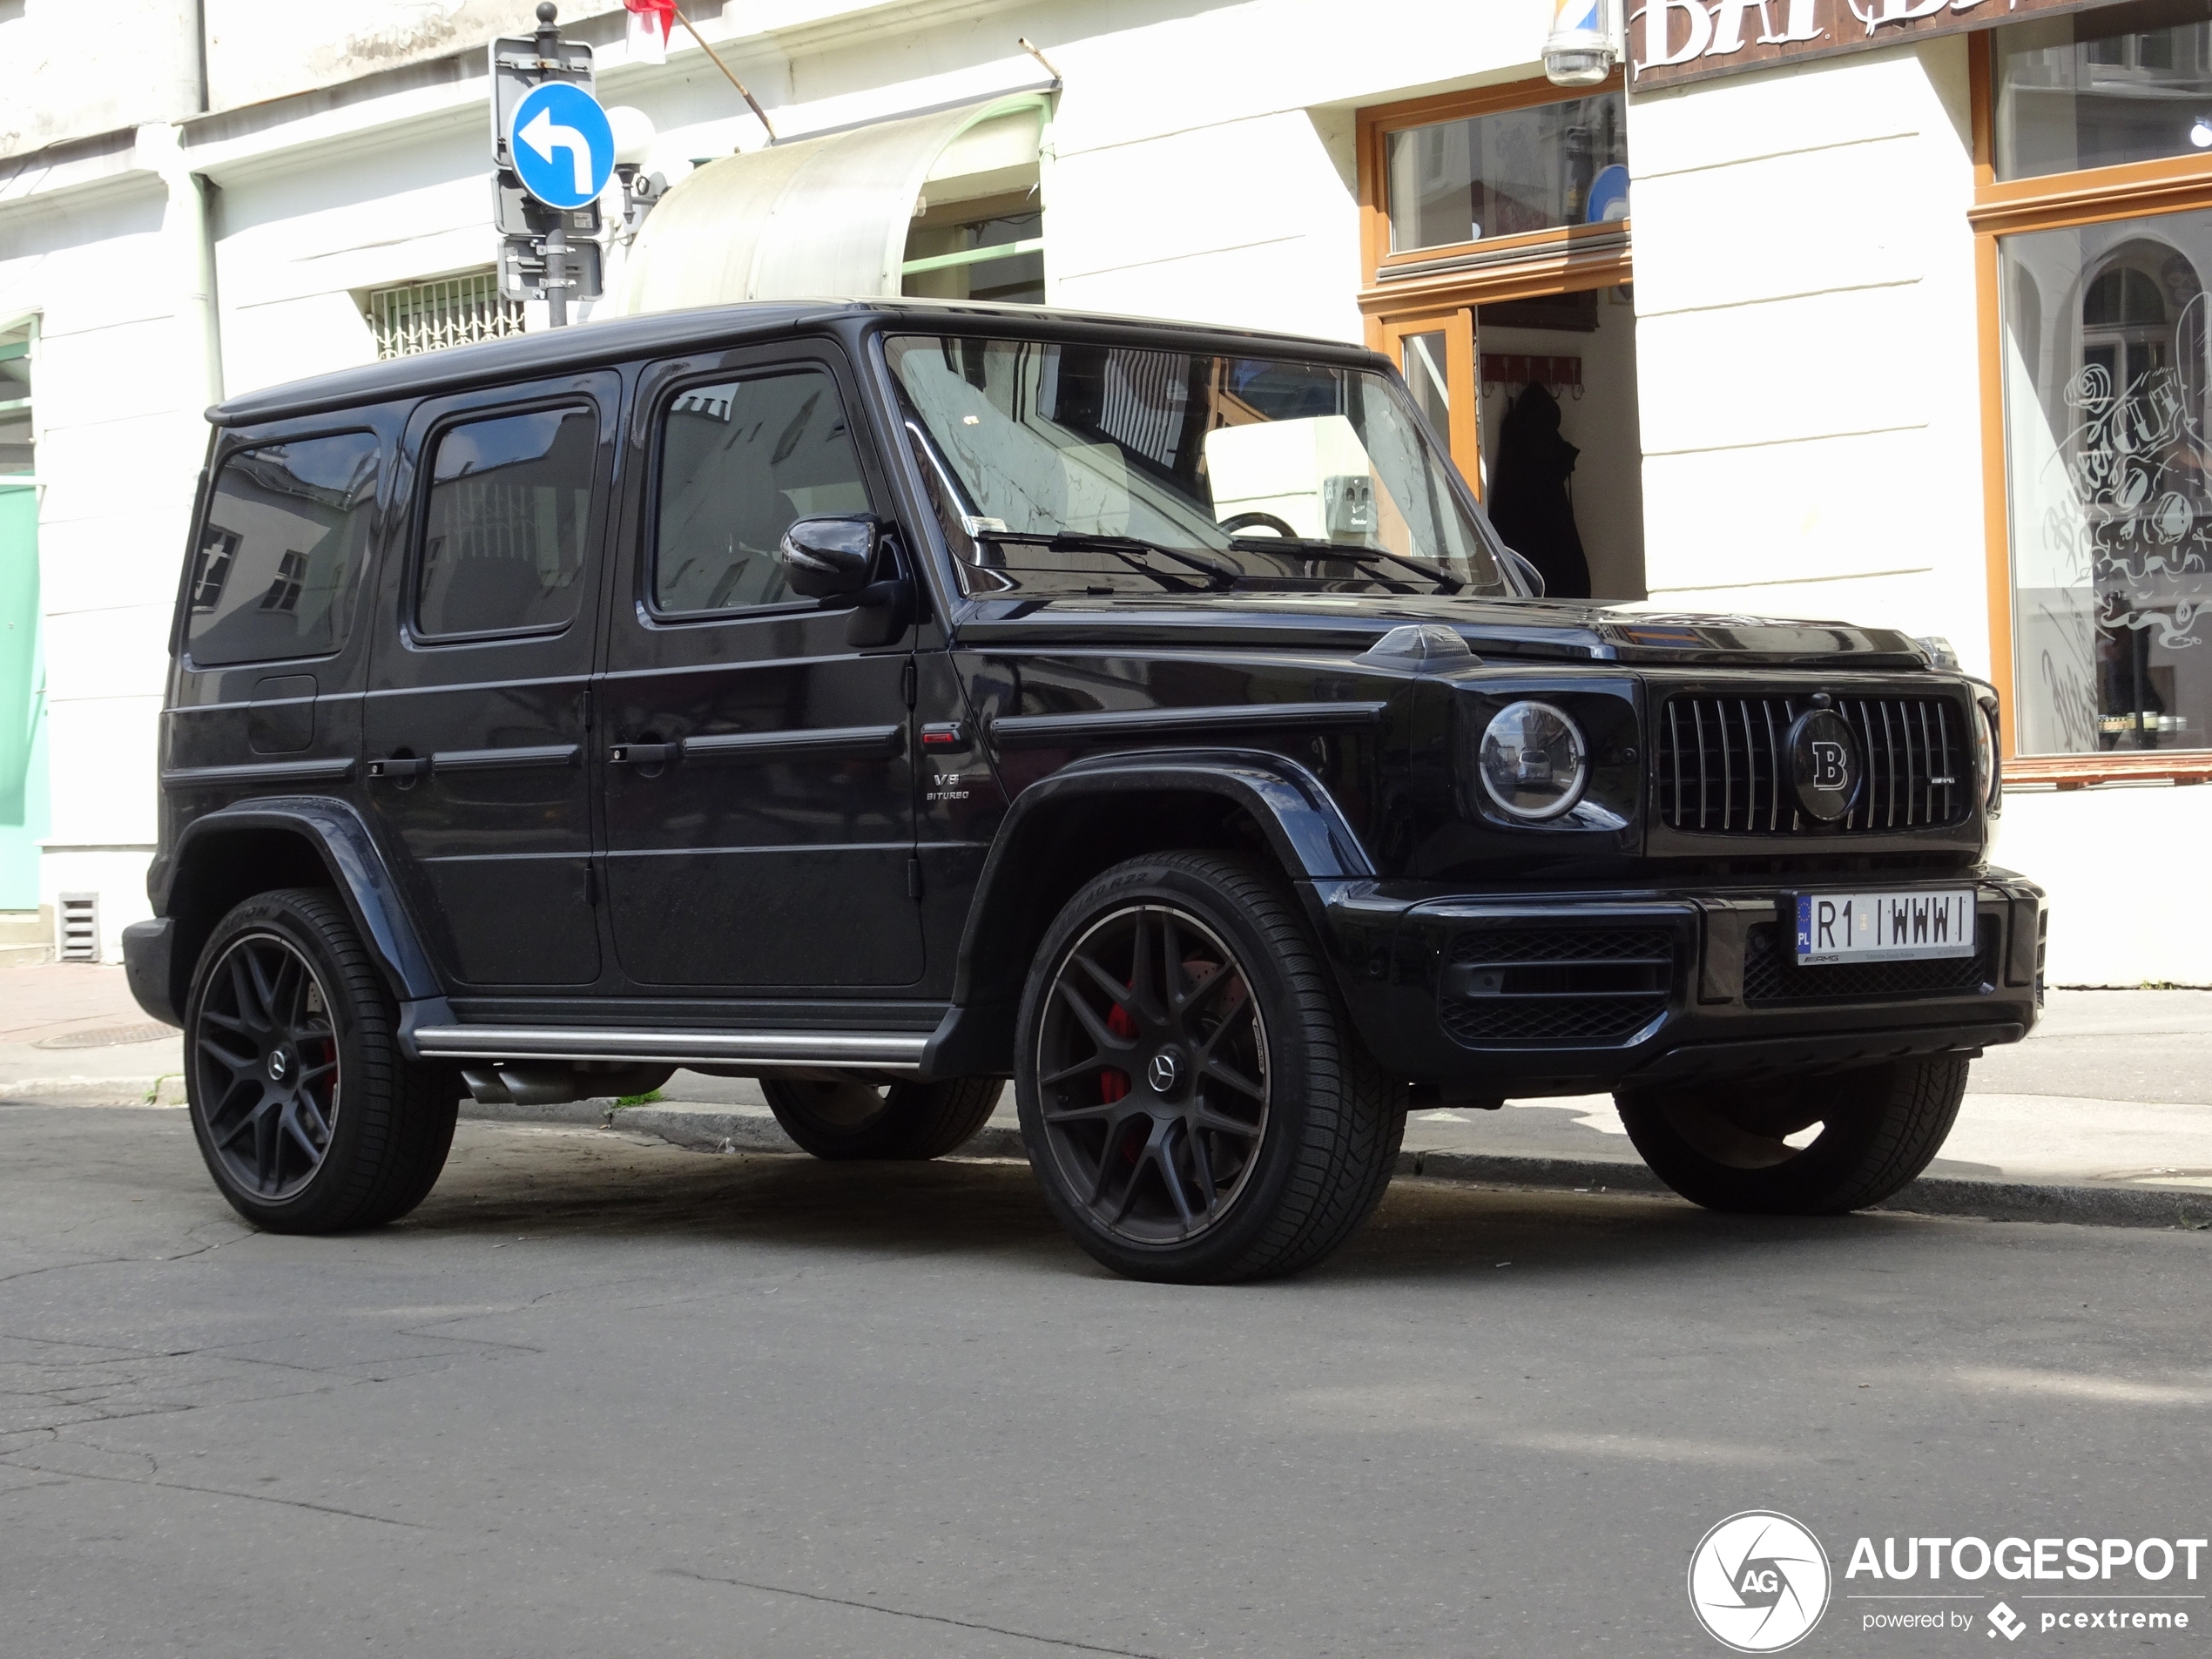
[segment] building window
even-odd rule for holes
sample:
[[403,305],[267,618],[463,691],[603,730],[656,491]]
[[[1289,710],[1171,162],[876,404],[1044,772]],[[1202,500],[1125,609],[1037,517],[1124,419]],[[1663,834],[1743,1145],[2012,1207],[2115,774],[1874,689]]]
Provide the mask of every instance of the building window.
[[1543,81],[1523,82],[1368,108],[1358,118],[1364,276],[1359,303],[1368,321],[1367,341],[1396,361],[1416,403],[1507,542],[1537,566],[1554,597],[1641,600],[1646,593],[1624,98],[1618,80],[1575,98]]
[[1610,91],[1394,130],[1385,134],[1390,252],[1402,253],[1622,219],[1628,212],[1624,102],[1622,92]]
[[524,307],[501,296],[496,270],[489,269],[409,286],[374,291],[368,297],[367,317],[374,334],[378,360],[398,358],[523,333]]
[[[2008,599],[1993,614],[1993,675],[2006,688],[2014,779],[2195,776],[2212,766],[2212,24],[2161,5],[2128,5],[2006,26],[1993,32],[1985,66],[1988,182],[1980,187],[1974,215],[1996,280],[1998,314],[1987,321],[2001,443],[1991,445],[1993,468],[2001,467],[2005,514],[1993,528],[1992,553]],[[2202,157],[2193,174],[2172,157]]]
[[1995,173],[1999,179],[2010,180],[2202,152],[2212,147],[2212,19],[2175,20],[2171,0],[2151,0],[2013,25],[1999,31],[1995,51]]
[[0,475],[31,475],[36,469],[32,407],[33,341],[29,324],[0,334]]

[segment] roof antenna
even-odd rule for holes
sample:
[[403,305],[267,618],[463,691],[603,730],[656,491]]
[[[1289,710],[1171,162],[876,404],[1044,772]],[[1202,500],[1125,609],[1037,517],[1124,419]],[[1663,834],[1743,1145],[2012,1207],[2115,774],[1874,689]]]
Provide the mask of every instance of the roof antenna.
[[1049,73],[1056,85],[1064,84],[1064,78],[1051,62],[1027,37],[1017,37],[1017,44],[1035,59]]

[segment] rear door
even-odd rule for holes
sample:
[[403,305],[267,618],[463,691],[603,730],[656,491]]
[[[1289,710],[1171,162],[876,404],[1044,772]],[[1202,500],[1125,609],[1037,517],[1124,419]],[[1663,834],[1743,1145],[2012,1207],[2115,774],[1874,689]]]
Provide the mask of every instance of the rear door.
[[597,373],[426,402],[409,422],[402,454],[413,483],[404,556],[389,559],[364,722],[368,800],[395,869],[404,871],[443,968],[462,986],[487,988],[586,985],[601,973],[586,748],[590,686],[620,398],[619,376]]
[[607,888],[616,948],[626,976],[642,986],[837,990],[913,985],[922,973],[907,674],[913,631],[881,646],[848,644],[846,609],[825,610],[787,590],[775,550],[794,518],[888,511],[884,482],[847,416],[859,403],[840,355],[796,347],[706,355],[651,367],[637,397],[642,469],[625,501],[624,570],[618,571],[602,698]]

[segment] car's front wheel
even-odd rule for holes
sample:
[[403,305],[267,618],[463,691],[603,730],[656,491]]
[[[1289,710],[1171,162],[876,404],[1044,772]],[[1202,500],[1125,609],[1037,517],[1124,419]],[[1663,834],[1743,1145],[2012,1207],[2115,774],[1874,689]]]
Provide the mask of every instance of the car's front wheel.
[[257,1226],[271,1231],[318,1233],[379,1224],[407,1213],[428,1193],[448,1157],[457,1114],[459,1078],[446,1069],[408,1062],[397,1049],[395,1009],[341,903],[327,891],[296,888],[260,894],[237,905],[214,928],[198,961],[185,1012],[187,1100],[194,1134],[215,1184],[233,1206]]
[[1105,1265],[1135,1278],[1217,1284],[1290,1273],[1317,1262],[1344,1243],[1380,1200],[1394,1166],[1404,1125],[1403,1100],[1368,1057],[1341,1008],[1318,948],[1291,896],[1272,873],[1244,860],[1195,851],[1137,858],[1103,873],[1071,899],[1047,933],[1028,980],[1017,1025],[1016,1089],[1024,1142],[1051,1209],[1079,1244]]
[[1616,1099],[1624,1127],[1647,1164],[1675,1191],[1701,1205],[1721,1211],[1784,1214],[1836,1214],[1876,1204],[1897,1192],[1926,1169],[1952,1128],[1965,1091],[1969,1062],[1948,1055],[1889,1062],[1811,1078],[1752,1082],[1718,1081],[1622,1092]]

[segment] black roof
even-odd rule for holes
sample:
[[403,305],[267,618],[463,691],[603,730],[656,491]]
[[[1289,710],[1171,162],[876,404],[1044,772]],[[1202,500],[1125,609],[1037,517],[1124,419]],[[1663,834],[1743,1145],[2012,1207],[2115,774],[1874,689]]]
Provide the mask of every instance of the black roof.
[[834,324],[892,320],[908,326],[1005,323],[1058,335],[1171,335],[1180,346],[1237,350],[1258,346],[1291,349],[1302,355],[1372,362],[1374,354],[1345,342],[1217,326],[1034,307],[887,300],[758,301],[616,319],[436,351],[293,381],[240,395],[207,410],[207,420],[219,427],[234,427],[671,353],[740,343],[765,336],[815,330]]

